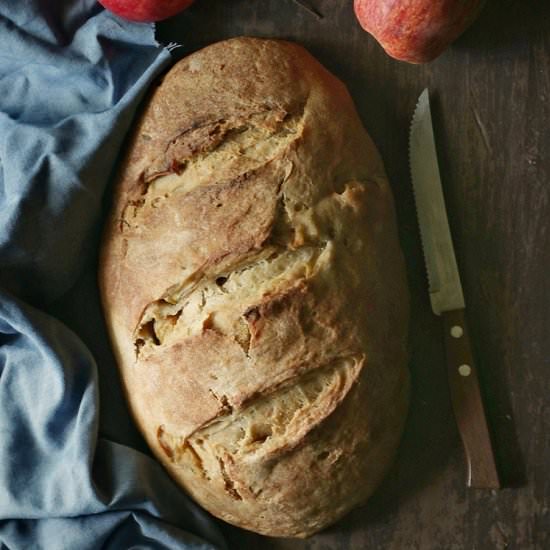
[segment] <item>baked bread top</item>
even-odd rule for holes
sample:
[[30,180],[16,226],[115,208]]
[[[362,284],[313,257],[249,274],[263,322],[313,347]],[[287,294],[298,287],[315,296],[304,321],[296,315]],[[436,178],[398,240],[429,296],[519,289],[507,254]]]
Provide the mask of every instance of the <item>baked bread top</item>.
[[408,381],[406,358],[408,299],[402,254],[399,247],[391,193],[378,152],[362,126],[346,88],[301,47],[284,41],[238,38],[212,45],[178,62],[152,92],[135,127],[117,180],[113,211],[105,232],[100,269],[100,284],[107,323],[133,415],[155,455],[196,500],[215,515],[237,525],[269,535],[306,536],[328,525],[371,494],[388,468],[399,440],[407,407]]

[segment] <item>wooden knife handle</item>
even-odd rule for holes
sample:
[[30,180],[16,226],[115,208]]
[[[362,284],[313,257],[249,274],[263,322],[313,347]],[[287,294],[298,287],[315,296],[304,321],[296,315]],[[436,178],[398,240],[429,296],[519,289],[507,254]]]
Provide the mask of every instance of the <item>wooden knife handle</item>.
[[442,313],[445,332],[445,343],[447,356],[449,384],[453,408],[466,456],[468,470],[467,485],[476,488],[499,488],[500,484],[480,390],[478,375],[473,356],[464,309]]

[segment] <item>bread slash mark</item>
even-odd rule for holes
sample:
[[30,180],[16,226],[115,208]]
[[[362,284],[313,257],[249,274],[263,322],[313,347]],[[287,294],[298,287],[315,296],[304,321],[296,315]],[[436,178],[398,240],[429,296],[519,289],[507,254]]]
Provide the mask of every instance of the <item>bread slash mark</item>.
[[120,226],[129,221],[127,209],[129,205],[137,207],[133,214],[150,204],[156,208],[174,192],[187,193],[198,187],[215,184],[234,179],[256,170],[280,156],[301,136],[303,125],[303,106],[296,113],[290,114],[283,109],[259,111],[241,119],[222,119],[207,121],[183,131],[169,142],[163,155],[148,169],[143,172],[129,194],[127,203],[122,212]]
[[176,338],[185,339],[201,333],[205,330],[212,330],[234,339],[248,356],[252,339],[248,328],[252,321],[254,307],[267,296],[284,292],[300,281],[306,280],[314,276],[321,262],[321,258],[327,251],[328,243],[323,243],[319,246],[305,245],[293,250],[271,245],[248,257],[246,263],[238,262],[233,268],[207,276],[202,272],[189,278],[176,288],[172,287],[166,291],[162,298],[150,303],[145,309],[135,331],[134,342],[137,360],[145,345],[152,349]]
[[[295,375],[283,383],[254,397],[239,408],[231,408],[187,436],[178,436],[167,433],[162,425],[158,431],[159,444],[170,461],[176,465],[189,463],[185,453],[190,453],[191,462],[200,472],[203,479],[222,482],[226,491],[235,499],[257,498],[262,491],[245,490],[242,494],[237,490],[228,465],[252,462],[268,467],[276,457],[291,451],[303,443],[308,433],[317,428],[334,413],[356,383],[365,360],[364,356],[335,358],[329,363],[304,374]],[[320,448],[317,460],[329,459],[329,453]]]

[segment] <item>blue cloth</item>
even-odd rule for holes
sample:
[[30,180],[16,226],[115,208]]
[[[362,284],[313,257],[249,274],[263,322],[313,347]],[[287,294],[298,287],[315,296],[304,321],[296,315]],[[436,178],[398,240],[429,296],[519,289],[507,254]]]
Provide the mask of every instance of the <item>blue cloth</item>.
[[215,522],[187,498],[149,454],[129,418],[102,322],[95,283],[96,257],[104,194],[125,134],[145,89],[170,60],[169,53],[155,42],[153,25],[129,23],[115,18],[91,0],[16,0],[0,3],[0,548],[13,550],[42,549],[191,549],[224,548],[224,541]]

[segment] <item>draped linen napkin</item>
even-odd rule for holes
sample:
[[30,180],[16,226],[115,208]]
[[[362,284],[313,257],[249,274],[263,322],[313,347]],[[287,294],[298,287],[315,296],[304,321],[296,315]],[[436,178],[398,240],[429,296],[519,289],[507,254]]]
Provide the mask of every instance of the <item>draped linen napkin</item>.
[[97,251],[105,191],[125,135],[145,89],[170,60],[169,52],[155,41],[153,26],[122,21],[91,0],[12,0],[0,2],[0,548],[13,550],[108,549],[150,548],[161,549],[200,549],[226,547],[216,523],[188,499],[150,456],[130,420],[103,326],[95,280]]

